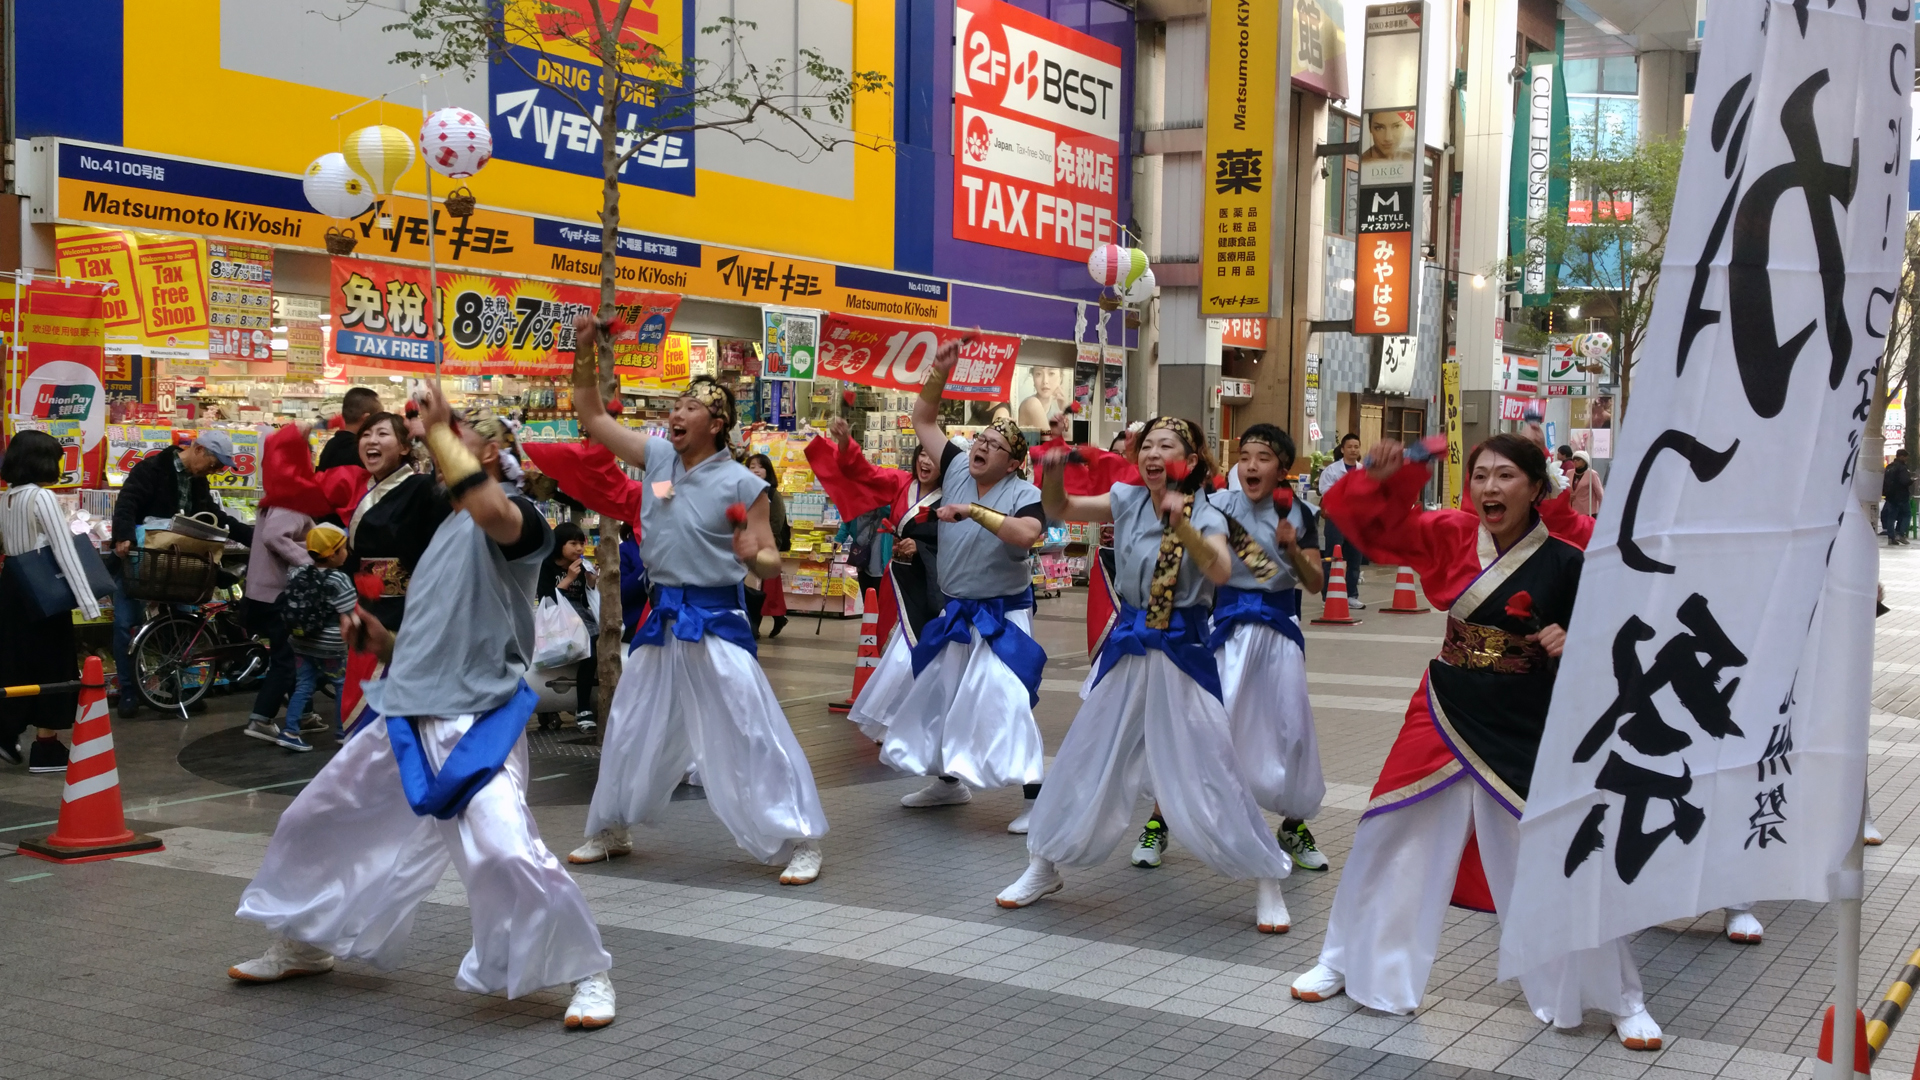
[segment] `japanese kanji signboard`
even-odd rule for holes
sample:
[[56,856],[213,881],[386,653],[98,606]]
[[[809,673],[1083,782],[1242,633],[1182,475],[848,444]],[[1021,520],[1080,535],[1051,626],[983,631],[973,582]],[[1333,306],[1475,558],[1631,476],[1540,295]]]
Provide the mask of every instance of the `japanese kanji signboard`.
[[1420,116],[1424,94],[1424,33],[1426,6],[1423,0],[1367,7],[1362,107],[1366,120],[1360,155],[1359,212],[1354,334],[1402,335],[1412,333],[1417,323],[1416,239],[1422,227]]
[[[965,332],[954,328],[899,323],[829,313],[821,325],[816,375],[892,390],[916,391],[925,380],[933,355],[942,344],[963,337]],[[1019,337],[976,333],[963,345],[960,359],[947,382],[944,396],[954,400],[1010,401],[1014,365],[1019,349]]]
[[955,147],[954,236],[960,239],[1083,262],[1094,246],[1115,240],[1120,171],[1126,165],[1119,146],[1122,75],[1120,49],[999,0],[958,0],[955,9]]
[[1201,314],[1206,316],[1263,314],[1269,309],[1276,184],[1280,183],[1272,162],[1276,115],[1275,102],[1279,54],[1280,8],[1270,0],[1215,0],[1210,13],[1207,122],[1203,166],[1204,191],[1201,228]]
[[[1860,456],[1877,376],[1885,359],[1904,251],[1913,33],[1905,6],[1808,5],[1769,0],[1750,16],[1716,21],[1704,47],[1661,278],[1605,504],[1592,539],[1522,823],[1516,883],[1505,920],[1500,972],[1506,977],[1659,923],[1750,900],[1839,900],[1849,877],[1839,872],[1862,827],[1878,557],[1860,500],[1879,496],[1879,483]],[[1779,461],[1801,463],[1784,477]]]

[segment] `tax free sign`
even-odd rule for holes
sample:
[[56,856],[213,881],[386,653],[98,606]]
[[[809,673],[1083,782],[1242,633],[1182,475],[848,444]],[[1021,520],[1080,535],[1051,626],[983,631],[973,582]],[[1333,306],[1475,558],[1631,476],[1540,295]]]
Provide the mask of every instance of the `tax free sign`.
[[1096,245],[1115,241],[1119,188],[1122,61],[1120,49],[998,0],[958,0],[955,13],[955,139],[954,236],[959,239],[1078,261],[1083,261]]

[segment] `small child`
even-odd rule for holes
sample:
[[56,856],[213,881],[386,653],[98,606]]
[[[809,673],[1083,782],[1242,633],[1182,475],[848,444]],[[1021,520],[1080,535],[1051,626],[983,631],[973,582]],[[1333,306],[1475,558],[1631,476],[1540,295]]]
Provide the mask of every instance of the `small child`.
[[351,577],[342,569],[350,554],[345,532],[334,524],[321,524],[308,531],[307,547],[314,564],[294,569],[285,591],[294,598],[306,598],[310,614],[284,613],[296,662],[295,685],[288,707],[286,725],[273,741],[287,749],[305,753],[313,748],[300,735],[298,718],[305,715],[323,678],[332,688],[335,701],[332,731],[336,739],[343,738],[338,709],[347,652],[340,620],[356,609],[357,594]]

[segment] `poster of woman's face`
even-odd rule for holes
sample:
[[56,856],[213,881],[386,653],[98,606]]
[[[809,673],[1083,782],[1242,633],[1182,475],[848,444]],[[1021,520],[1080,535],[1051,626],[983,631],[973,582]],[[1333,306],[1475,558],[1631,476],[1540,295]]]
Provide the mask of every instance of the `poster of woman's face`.
[[1609,396],[1603,396],[1594,398],[1590,410],[1590,427],[1594,429],[1610,429],[1612,425],[1613,398]]
[[1417,113],[1412,110],[1382,110],[1368,114],[1362,152],[1359,157],[1362,184],[1381,184],[1412,183],[1415,178],[1414,165],[1417,142],[1416,129]]
[[1023,430],[1045,430],[1055,415],[1066,410],[1072,401],[1072,370],[1063,367],[1017,366],[1014,375],[1012,399],[1016,405],[1015,420]]

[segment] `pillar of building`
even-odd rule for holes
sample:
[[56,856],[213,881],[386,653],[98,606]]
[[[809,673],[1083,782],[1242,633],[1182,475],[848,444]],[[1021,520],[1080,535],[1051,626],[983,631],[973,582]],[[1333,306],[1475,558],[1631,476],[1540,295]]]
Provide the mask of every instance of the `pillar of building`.
[[[1463,176],[1459,268],[1465,277],[1459,290],[1456,359],[1459,363],[1464,441],[1469,447],[1495,431],[1499,414],[1494,379],[1499,357],[1501,322],[1505,309],[1500,265],[1507,253],[1510,152],[1513,118],[1513,75],[1517,65],[1517,5],[1496,3],[1477,9],[1469,23],[1468,58],[1460,159]],[[1484,287],[1474,288],[1470,280],[1474,274],[1486,275]]]
[[1640,53],[1638,57],[1639,76],[1638,89],[1639,132],[1642,139],[1675,136],[1685,128],[1685,90],[1688,61],[1688,53],[1671,50],[1654,50]]

